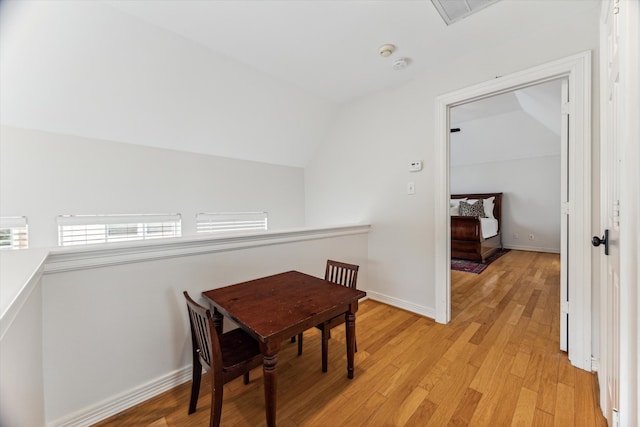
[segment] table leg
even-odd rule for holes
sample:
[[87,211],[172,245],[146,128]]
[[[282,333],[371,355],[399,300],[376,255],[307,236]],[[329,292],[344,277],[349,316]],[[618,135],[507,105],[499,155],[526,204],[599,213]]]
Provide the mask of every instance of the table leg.
[[351,379],[354,377],[354,364],[355,342],[355,311],[351,309],[345,315],[346,332],[347,346],[347,370],[348,378]]
[[263,373],[264,383],[265,401],[266,421],[267,427],[276,427],[276,414],[277,392],[277,362],[278,358],[277,353],[277,349],[270,349],[265,346],[261,348],[263,355]]

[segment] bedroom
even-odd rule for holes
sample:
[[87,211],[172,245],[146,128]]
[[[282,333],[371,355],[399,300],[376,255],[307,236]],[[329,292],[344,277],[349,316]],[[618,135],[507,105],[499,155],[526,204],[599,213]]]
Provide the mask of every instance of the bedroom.
[[502,241],[496,245],[503,248],[545,252],[560,253],[560,229],[561,173],[560,148],[561,117],[560,104],[561,88],[558,80],[455,107],[451,111],[452,132],[450,138],[450,186],[452,194],[502,192],[500,235]]
[[[493,96],[452,108],[450,117],[452,129],[450,139],[451,237],[452,270],[480,273],[481,277],[475,278],[453,271],[451,275],[452,294],[458,295],[452,302],[452,317],[474,302],[469,300],[483,297],[463,290],[473,283],[473,288],[482,286],[483,281],[492,282],[498,273],[494,268],[481,276],[488,264],[512,250],[553,253],[558,254],[557,259],[545,257],[560,276],[561,192],[561,79]],[[469,203],[464,206],[466,213],[473,214],[473,199],[482,199],[485,218],[453,217],[460,214],[460,200]],[[481,193],[483,197],[467,197],[468,193]],[[502,264],[510,262],[512,255],[505,255]]]

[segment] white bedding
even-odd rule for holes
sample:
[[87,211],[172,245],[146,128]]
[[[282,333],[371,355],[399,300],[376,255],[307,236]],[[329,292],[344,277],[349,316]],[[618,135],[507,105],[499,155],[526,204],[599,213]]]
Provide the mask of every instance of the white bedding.
[[498,220],[491,218],[480,218],[483,237],[485,239],[495,236],[498,232]]

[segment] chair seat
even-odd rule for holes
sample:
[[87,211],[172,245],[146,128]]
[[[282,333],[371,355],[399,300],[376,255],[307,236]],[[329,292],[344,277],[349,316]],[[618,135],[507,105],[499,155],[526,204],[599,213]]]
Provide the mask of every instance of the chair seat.
[[[358,265],[331,260],[327,260],[324,279],[333,283],[354,289],[356,288],[357,278],[359,267]],[[330,330],[335,327],[346,322],[345,315],[339,315],[315,327],[322,331],[322,371],[327,373],[328,347],[328,341],[330,337]],[[302,347],[303,333],[298,334],[298,355],[302,355]],[[354,336],[355,351],[357,351],[357,343]]]
[[223,385],[239,376],[243,376],[244,384],[248,384],[250,370],[261,365],[263,358],[260,352],[259,343],[241,329],[236,329],[220,335],[215,326],[222,327],[221,323],[214,325],[213,317],[210,310],[198,304],[184,291],[188,311],[192,345],[192,376],[191,393],[188,411],[189,415],[195,412],[199,395],[203,368],[211,375],[211,384],[210,427],[219,427],[220,423],[223,398]]
[[[339,315],[325,322],[328,326],[329,329],[331,329],[344,323],[345,323],[345,319],[344,315]],[[315,326],[320,330],[324,329],[323,328],[323,324],[320,324]]]
[[250,370],[262,364],[262,356],[258,342],[240,328],[238,328],[218,336],[222,353],[222,357],[223,365],[222,369],[224,375],[235,373],[237,371],[245,371],[248,366]]

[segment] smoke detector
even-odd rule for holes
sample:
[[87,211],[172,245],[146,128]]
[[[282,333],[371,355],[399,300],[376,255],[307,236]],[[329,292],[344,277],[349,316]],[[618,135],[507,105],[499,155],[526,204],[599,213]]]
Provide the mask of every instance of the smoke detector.
[[387,57],[389,56],[395,51],[396,47],[392,44],[385,44],[379,47],[379,55],[383,57]]
[[395,70],[401,70],[407,67],[408,63],[408,59],[406,58],[399,58],[395,60],[394,60],[392,64],[392,68]]

